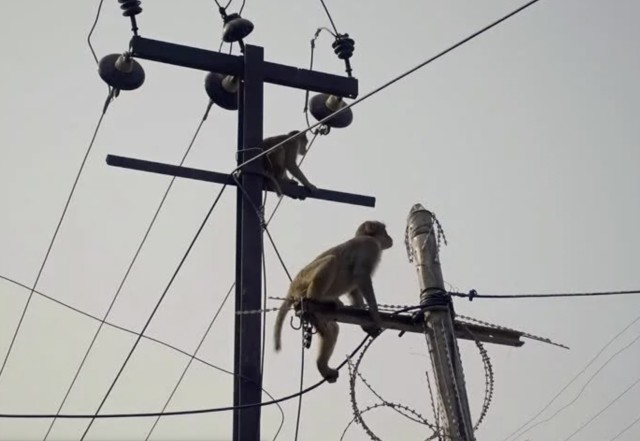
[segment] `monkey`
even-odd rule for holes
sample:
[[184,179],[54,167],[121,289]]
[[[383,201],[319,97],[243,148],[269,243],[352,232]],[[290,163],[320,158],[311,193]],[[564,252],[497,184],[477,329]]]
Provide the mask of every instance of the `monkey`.
[[[345,294],[349,297],[353,306],[364,308],[366,299],[373,324],[361,327],[370,335],[376,335],[383,329],[372,283],[372,277],[380,262],[382,251],[392,247],[393,241],[386,231],[386,226],[382,222],[370,220],[362,223],[357,229],[354,237],[325,251],[300,270],[290,284],[286,297],[279,309],[275,324],[274,337],[276,353],[281,349],[281,333],[284,320],[291,306],[302,298],[334,303],[338,306],[342,305],[340,297]],[[336,344],[339,331],[338,322],[312,315],[310,321],[315,327],[320,338],[317,365],[318,371],[327,382],[334,383],[338,378],[338,370],[329,367],[328,363]]]
[[263,140],[260,145],[260,148],[265,151],[292,136],[298,134],[295,138],[291,139],[267,154],[263,156],[263,163],[266,176],[272,184],[278,196],[282,196],[281,183],[295,183],[297,182],[287,176],[287,171],[301,183],[308,191],[313,192],[317,191],[317,187],[310,183],[296,162],[297,156],[306,154],[308,142],[306,132],[302,133],[297,129],[286,134],[269,137]]

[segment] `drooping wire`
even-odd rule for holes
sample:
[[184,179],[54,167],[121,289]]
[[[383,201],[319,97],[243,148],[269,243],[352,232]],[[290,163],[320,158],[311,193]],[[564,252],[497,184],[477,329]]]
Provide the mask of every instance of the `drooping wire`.
[[[48,414],[14,414],[0,413],[0,418],[19,419],[43,419],[56,417],[66,419],[101,419],[124,418],[145,418],[161,416],[178,416],[204,414],[222,412],[258,407],[263,407],[283,402],[311,392],[327,381],[323,379],[303,390],[277,399],[235,406],[186,410],[181,411],[134,413],[94,414],[62,414],[58,415]],[[337,368],[338,371],[346,364],[348,360],[358,352],[366,342],[369,337],[368,334],[361,342],[341,364]]]
[[30,291],[30,293],[24,306],[19,320],[6,353],[0,369],[0,378],[1,378],[26,315],[35,290],[45,267],[66,214],[87,160],[92,149],[106,113],[107,107],[103,107],[103,109],[95,128],[92,136],[74,180],[72,187],[68,195],[61,214],[39,269],[35,280]]
[[[640,320],[640,315],[636,317],[629,323],[625,326],[606,343],[605,343],[589,362],[564,386],[556,394],[550,401],[543,406],[541,410],[500,441],[506,441],[510,439],[519,432],[526,426],[533,421],[547,409],[548,409],[555,400],[572,384],[586,371],[607,348],[628,329]],[[518,434],[518,438],[527,431]]]
[[[268,220],[265,221],[264,216],[268,192],[265,190],[262,205],[259,209],[252,202],[251,204],[256,214],[261,220],[263,226],[263,230],[266,234],[281,265],[289,280],[293,280],[290,273],[268,228],[268,224],[271,222],[279,207],[283,197],[279,199]],[[298,408],[296,422],[295,440],[297,440],[301,415],[302,398],[302,394],[304,382],[304,331],[301,326],[301,361],[300,384],[300,394],[298,397]],[[315,132],[313,137],[309,143],[306,150],[298,164],[301,165],[304,159],[309,152],[317,136]],[[266,333],[265,327],[266,323],[263,319],[262,340],[263,341],[261,358],[263,364],[264,360],[265,337]],[[248,197],[247,192],[236,177],[232,175],[238,187],[249,201],[252,201]],[[263,308],[266,304],[267,295],[266,288],[266,283],[265,281],[263,295]],[[263,273],[266,281],[266,267],[264,254],[263,250],[262,258],[263,266]],[[264,250],[264,236],[263,237],[262,249]]]
[[[337,114],[367,99],[385,89],[400,80],[437,59],[497,25],[503,21],[518,13],[540,0],[531,0],[531,1],[489,25],[474,33],[450,47],[413,68],[394,78],[349,104],[340,108],[331,114],[301,132],[306,132],[322,124]],[[238,170],[250,162],[256,160],[274,150],[297,135],[293,135],[272,147],[240,164],[234,170],[234,172]],[[159,414],[119,414],[99,415],[88,416],[93,420],[95,418],[135,416],[155,416]],[[215,411],[230,410],[238,408],[243,408],[246,406],[234,406],[226,408],[208,409],[197,411],[187,411],[191,414],[196,413],[205,413],[205,411]],[[0,417],[40,417],[37,415],[33,415],[11,416],[7,414],[1,414]],[[63,417],[79,418],[80,417],[87,418],[87,416],[77,415],[67,415]],[[322,381],[304,391],[310,391],[325,381]],[[254,407],[258,405],[266,405],[266,403],[256,403],[246,407]],[[174,412],[169,413],[164,413],[161,415],[177,414]],[[285,401],[283,398],[277,402]],[[366,339],[360,344],[363,345]],[[288,399],[292,397],[284,397]],[[341,366],[347,362],[345,361]]]
[[614,399],[611,401],[604,407],[594,415],[588,419],[577,429],[573,432],[566,438],[562,441],[567,441],[582,430],[591,423],[627,393],[640,382],[640,377],[639,377],[630,385]]
[[[262,223],[264,233],[266,233],[269,240],[280,263],[290,282],[292,281],[291,275],[267,226],[268,222],[264,221],[264,210],[266,205],[267,193],[265,190],[263,201],[261,208],[256,207],[252,202],[251,204],[256,214]],[[298,405],[295,434],[294,440],[297,441],[301,416],[302,400],[302,392],[304,384],[304,362],[305,350],[304,342],[305,340],[304,329],[301,325],[300,329],[301,333],[301,360],[300,383],[300,390],[301,394],[298,397]],[[234,176],[236,184],[246,198],[251,202],[246,191],[238,179]],[[263,267],[263,273],[266,280],[266,267],[264,257],[264,235],[262,237],[263,242],[262,247],[263,251],[262,255]],[[264,352],[265,344],[265,331],[264,326],[266,321],[263,319],[263,326],[262,349]],[[263,292],[263,307],[265,307],[267,298],[266,289],[266,282],[265,283],[265,289]],[[280,198],[271,215],[270,220],[278,209],[281,198]],[[316,139],[314,135],[312,142]],[[262,357],[265,355],[263,351]]]
[[339,33],[336,27],[333,19],[326,5],[324,0],[320,0],[320,1],[327,16],[335,33],[335,34],[339,34]]
[[98,23],[101,12],[101,10],[104,0],[99,0],[99,2],[95,18],[90,30],[87,36],[87,43],[89,47],[96,64],[100,64],[98,59],[95,51],[91,42],[91,37]]
[[[296,422],[295,436],[294,440],[297,441],[298,437],[301,415],[302,403],[302,393],[304,385],[304,364],[305,360],[304,341],[304,330],[301,326],[301,360],[300,383],[300,394],[298,397],[298,402]],[[292,278],[268,229],[268,226],[276,213],[283,199],[281,196],[268,219],[264,223],[264,229],[281,264],[290,282]],[[314,133],[313,136],[308,145],[298,164],[300,166],[310,151],[313,144],[317,137],[317,133]],[[266,305],[266,290],[265,292],[265,297],[263,300],[263,305]],[[267,192],[265,192],[265,205],[266,203],[266,196]],[[265,341],[263,332],[263,342]]]
[[[163,346],[171,350],[191,358],[207,366],[232,376],[239,377],[247,381],[255,384],[254,380],[241,374],[237,374],[233,372],[211,363],[175,346],[163,341],[147,335],[143,335],[142,338]],[[34,291],[34,293],[41,297],[91,319],[115,329],[122,331],[135,336],[142,335],[135,331],[109,322],[99,318],[39,291]],[[28,286],[8,277],[0,275],[0,279],[4,280],[27,290],[31,290]],[[276,436],[276,438],[281,429],[284,421],[284,413],[279,403],[275,403],[281,411],[281,423]],[[262,391],[270,398],[274,401],[274,397],[265,388],[261,387]]]
[[[260,367],[261,377],[264,378],[264,363],[265,359],[266,337],[266,321],[263,317],[261,335],[262,342],[261,349],[261,361]],[[265,255],[263,251],[262,256],[262,268],[264,277],[263,290],[262,307],[265,308],[266,306],[268,294],[267,283],[267,271]],[[281,414],[281,421],[272,441],[276,441],[276,440],[280,433],[284,424],[285,418],[284,412],[280,404],[276,403]],[[265,191],[264,195],[263,208],[266,204],[267,196],[267,191]],[[264,237],[263,239],[262,248],[264,251]]]
[[[172,188],[177,177],[173,176],[166,188],[164,193],[152,218],[146,229],[145,233],[135,252],[115,293],[112,298],[109,306],[103,317],[103,321],[96,330],[88,347],[80,363],[77,368],[73,378],[56,413],[60,413],[70,394],[97,340],[102,329],[102,325],[109,316],[142,250]],[[204,123],[207,119],[212,105],[210,101],[182,157],[179,165],[182,166],[190,152],[197,138]],[[51,422],[44,439],[47,439],[56,422],[55,417]]]
[[91,419],[82,436],[81,441],[84,439],[103,406],[129,361],[141,339],[143,334],[147,329],[174,281],[205,226],[208,220],[218,203],[228,184],[225,182],[215,199],[191,242],[163,292],[142,329],[139,337],[137,338],[124,361],[97,409]]
[[[341,107],[332,113],[305,129],[301,129],[299,133],[304,133],[324,124],[324,123],[338,114],[366,100],[411,74],[466,43],[485,32],[541,0],[530,0],[529,2],[511,12],[490,24],[468,36],[434,56],[424,61],[412,68],[397,76],[378,87],[367,93],[358,99]],[[237,171],[249,163],[258,159],[268,154],[290,140],[300,135],[296,134],[285,139],[279,143],[250,158],[237,166],[232,173]]]
[[[337,36],[332,31],[325,27],[321,27],[316,30],[313,38],[310,41],[310,59],[309,70],[312,71],[313,70],[315,47],[315,43],[321,32],[324,30],[332,35],[336,38]],[[306,123],[309,129],[312,134],[323,133],[322,127],[316,130],[311,130],[311,126],[309,116],[309,111],[308,107],[310,90],[309,92],[308,88],[305,92],[304,105],[303,110],[305,117]]]
[[[305,357],[305,353],[304,349],[305,341],[304,327],[301,326],[301,352],[300,375],[300,391],[302,392],[304,388],[304,377]],[[301,393],[298,397],[298,401],[296,421],[294,441],[298,441],[298,437],[300,425],[302,409],[302,400],[303,396]]]
[[[193,361],[197,359],[197,355],[209,334],[222,309],[233,291],[236,284],[237,283],[233,282],[218,308],[214,316],[208,326],[193,354],[184,368],[170,395],[162,408],[162,412],[164,412],[170,403],[187,373]],[[273,439],[275,441],[284,423],[285,415],[280,403],[276,403],[281,413],[281,423]],[[149,439],[161,417],[159,415],[154,422],[147,435],[145,440],[149,440]],[[245,379],[249,377],[237,375]],[[273,399],[273,397],[268,393],[266,394]],[[235,377],[235,373],[231,372]],[[251,380],[252,381],[255,385],[255,381]],[[262,387],[261,389],[266,392]]]

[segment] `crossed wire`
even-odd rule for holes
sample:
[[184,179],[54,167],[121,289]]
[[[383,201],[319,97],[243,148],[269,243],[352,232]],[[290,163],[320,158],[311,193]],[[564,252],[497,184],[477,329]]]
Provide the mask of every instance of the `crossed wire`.
[[[349,104],[342,107],[313,125],[301,131],[303,133],[321,125],[334,116],[343,111],[367,99],[385,89],[400,80],[467,42],[521,11],[538,2],[540,0],[532,0],[501,18],[467,37],[436,55],[421,63],[413,68],[394,78]],[[95,418],[102,417],[100,418],[122,416],[140,416],[144,414],[125,414],[98,415],[99,412],[116,382],[134,351],[142,336],[162,301],[179,270],[216,205],[228,183],[225,183],[204,220],[196,235],[187,250],[187,252],[178,267],[144,327],[140,336],[136,341],[130,352],[95,414],[91,416],[91,420],[82,438],[84,439]],[[274,150],[298,135],[293,135],[285,140],[239,164],[231,173],[232,174],[239,170],[245,165],[262,157]],[[234,406],[227,408],[218,408],[218,410],[209,409],[193,411],[187,411],[190,413],[202,413],[206,411],[217,411],[221,409],[234,409],[248,407],[253,407],[259,405],[273,404],[276,400],[272,400],[272,403],[258,403],[242,406]],[[1,375],[16,337],[25,312],[29,302],[28,301],[11,344],[0,371]],[[151,416],[175,414],[184,414],[181,412],[171,412],[169,413],[148,413],[143,416]],[[303,391],[297,395],[301,395],[319,386],[324,381],[320,381],[315,385]],[[60,225],[66,212],[66,208],[75,188],[75,183],[59,224]],[[86,416],[60,415],[59,413],[56,417],[63,417],[68,418],[81,417],[86,418]],[[84,165],[84,160],[76,179],[76,184]],[[105,106],[99,122],[101,122],[107,107]],[[85,160],[93,143],[93,139],[85,156]],[[43,268],[49,253],[47,253],[41,269]],[[292,396],[277,400],[279,402],[292,397]],[[58,228],[50,245],[52,245],[58,230]],[[34,417],[34,415],[24,415],[21,417]],[[3,413],[0,417],[9,417]],[[33,289],[29,297],[30,300],[33,294]],[[33,288],[35,289],[39,275]],[[345,361],[339,366],[341,367],[347,362]],[[95,24],[91,31],[95,28]],[[367,340],[365,339],[361,345]],[[53,416],[46,416],[50,418]]]

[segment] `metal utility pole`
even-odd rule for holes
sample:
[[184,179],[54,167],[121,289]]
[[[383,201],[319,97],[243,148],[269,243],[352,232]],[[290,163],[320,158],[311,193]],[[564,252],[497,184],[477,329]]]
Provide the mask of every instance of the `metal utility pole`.
[[475,441],[461,361],[454,328],[452,299],[445,289],[440,264],[436,239],[438,233],[434,216],[420,204],[415,204],[410,211],[407,222],[408,236],[419,279],[421,292],[420,301],[423,307],[425,332],[438,388],[440,401],[445,417],[445,433],[448,433],[453,441]]
[[[399,330],[401,335],[407,332],[425,334],[427,340],[438,389],[440,406],[443,410],[445,439],[455,441],[475,441],[473,425],[471,420],[468,400],[457,339],[463,339],[515,347],[523,346],[522,337],[554,344],[550,340],[537,337],[527,333],[498,326],[486,326],[455,320],[455,315],[450,294],[445,291],[438,253],[438,225],[434,215],[420,204],[414,204],[410,211],[407,222],[407,238],[411,261],[415,262],[421,291],[420,298],[421,311],[418,317],[408,312],[380,312],[383,328]],[[364,326],[373,324],[368,310],[351,306],[342,306],[328,305],[318,301],[304,300],[303,310],[309,313],[348,324]]]
[[[102,59],[100,66],[101,77],[115,90],[132,90],[141,86],[144,80],[144,72],[135,59],[145,59],[208,72],[205,87],[212,101],[227,110],[238,110],[238,166],[259,153],[256,149],[263,138],[263,90],[265,82],[320,93],[311,99],[312,113],[329,116],[341,102],[341,98],[356,98],[358,93],[358,82],[355,78],[345,77],[283,65],[265,61],[263,47],[245,44],[241,41],[254,29],[251,23],[235,14],[225,15],[225,41],[239,41],[244,55],[237,56],[145,38],[138,35],[134,17],[141,12],[138,2],[124,2],[122,8],[132,20],[134,32],[126,55],[111,54]],[[107,154],[107,165],[204,181],[237,186],[236,276],[235,311],[262,309],[262,216],[259,210],[262,205],[263,178],[260,174],[263,170],[262,160],[258,159],[241,168],[237,184],[231,175],[215,172]],[[261,396],[262,374],[260,365],[262,316],[258,314],[236,314],[234,353],[234,404],[233,435],[233,441],[260,441]],[[375,198],[371,197],[322,189],[310,194],[301,185],[283,184],[282,189],[284,195],[295,198],[319,199],[371,207],[375,206]],[[325,122],[329,127],[344,127],[351,122],[350,109]],[[345,38],[341,44],[348,50],[353,41]]]

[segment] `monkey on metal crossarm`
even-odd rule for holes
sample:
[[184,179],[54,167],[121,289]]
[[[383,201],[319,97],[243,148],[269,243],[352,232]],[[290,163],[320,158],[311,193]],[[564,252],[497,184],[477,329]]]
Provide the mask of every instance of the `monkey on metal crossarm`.
[[[361,327],[371,335],[377,335],[383,328],[372,283],[372,277],[377,268],[383,250],[391,248],[394,242],[386,230],[386,226],[378,221],[366,221],[358,227],[354,237],[325,251],[299,271],[291,283],[287,295],[278,312],[275,324],[274,338],[276,351],[281,350],[281,333],[284,320],[290,307],[303,298],[343,305],[339,298],[346,293],[351,300],[352,305],[363,308],[367,302],[372,320],[374,324]],[[335,383],[339,374],[337,370],[329,367],[328,363],[336,344],[339,330],[337,321],[311,315],[309,320],[315,327],[320,338],[317,366],[319,372],[328,383]]]
[[286,134],[269,137],[262,141],[260,148],[265,151],[292,136],[298,134],[298,135],[267,154],[263,156],[263,160],[265,175],[271,182],[278,196],[282,196],[281,183],[295,183],[297,182],[287,176],[287,171],[300,182],[308,191],[313,192],[317,191],[317,187],[311,184],[299,167],[296,161],[298,155],[304,155],[307,151],[308,140],[305,132],[295,130]]

